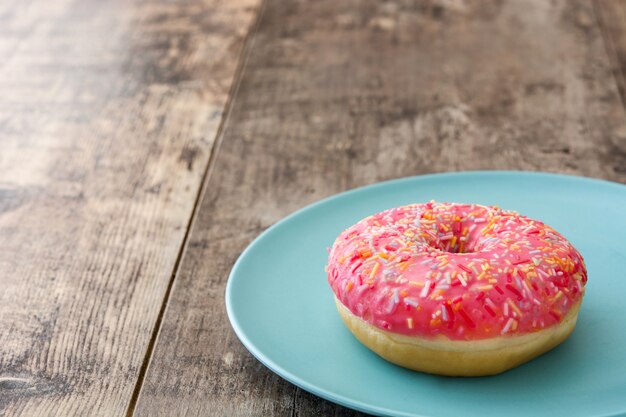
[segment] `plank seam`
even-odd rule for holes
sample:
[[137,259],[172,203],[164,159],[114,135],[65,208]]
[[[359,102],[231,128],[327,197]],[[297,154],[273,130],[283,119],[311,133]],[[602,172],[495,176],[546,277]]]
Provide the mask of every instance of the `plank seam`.
[[265,9],[266,0],[262,0],[255,21],[245,36],[232,83],[224,108],[224,113],[216,134],[216,139],[203,173],[201,181],[201,186],[196,196],[190,217],[187,226],[160,309],[157,318],[133,391],[127,410],[126,417],[134,416],[139,398],[158,338],[174,284],[179,273],[183,258],[187,248],[191,232],[198,216],[198,211],[208,186],[216,159],[223,141],[223,130],[229,119],[233,100],[239,90],[241,79],[247,65],[249,53],[252,48],[254,37],[258,31],[259,25]]
[[620,63],[618,54],[609,30],[600,5],[598,4],[598,0],[594,0],[592,3],[592,9],[599,27],[609,62],[613,68],[612,71],[616,85],[624,110],[626,111],[626,91],[624,90],[626,87],[626,75]]

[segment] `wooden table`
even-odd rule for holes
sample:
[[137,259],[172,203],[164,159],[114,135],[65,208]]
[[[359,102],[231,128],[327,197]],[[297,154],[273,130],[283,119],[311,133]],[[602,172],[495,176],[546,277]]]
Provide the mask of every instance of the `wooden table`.
[[229,270],[242,249],[263,230],[290,212],[336,192],[386,179],[432,172],[484,169],[543,170],[626,182],[626,4],[619,1],[467,1],[290,0],[132,0],[7,0],[0,5],[0,416],[177,416],[293,416],[360,415],[299,390],[267,370],[242,347],[227,322],[223,293]]

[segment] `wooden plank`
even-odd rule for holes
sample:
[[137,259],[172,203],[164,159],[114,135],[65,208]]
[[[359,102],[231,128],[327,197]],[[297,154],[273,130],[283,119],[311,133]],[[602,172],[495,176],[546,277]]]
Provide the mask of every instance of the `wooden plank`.
[[128,1],[17,0],[0,3],[0,299],[0,416],[125,415],[183,242],[228,95],[245,34],[256,13],[258,0]]
[[223,141],[210,173],[207,186],[174,286],[138,403],[136,415],[237,416],[282,416],[351,415],[347,410],[300,391],[265,369],[240,345],[226,318],[223,296],[228,273],[237,256],[257,234],[287,214],[320,198],[357,186],[391,178],[431,172],[477,169],[515,169],[563,172],[626,182],[626,121],[591,5],[584,1],[433,2],[429,4],[370,0],[292,2],[268,0],[248,57],[248,63],[223,132]]
[[626,107],[626,2],[618,0],[595,0],[593,4],[599,21],[602,34],[604,37],[608,54],[613,64],[613,70],[624,106]]

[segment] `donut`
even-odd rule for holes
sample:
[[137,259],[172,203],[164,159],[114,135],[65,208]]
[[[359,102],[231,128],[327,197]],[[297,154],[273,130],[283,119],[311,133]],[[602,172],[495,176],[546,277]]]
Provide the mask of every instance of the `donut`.
[[587,282],[587,272],[582,256],[561,234],[542,222],[499,207],[430,201],[424,204],[414,204],[390,209],[366,218],[340,233],[329,251],[327,275],[339,314],[348,328],[361,343],[388,361],[413,370],[448,376],[473,376],[494,375],[523,364],[562,343],[574,329]]

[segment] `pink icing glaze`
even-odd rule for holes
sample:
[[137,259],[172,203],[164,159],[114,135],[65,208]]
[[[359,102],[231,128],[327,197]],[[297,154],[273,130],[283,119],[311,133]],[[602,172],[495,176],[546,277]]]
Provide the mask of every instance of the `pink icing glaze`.
[[496,207],[462,204],[429,202],[390,209],[364,219],[341,233],[331,249],[327,269],[329,282],[337,298],[354,314],[379,328],[407,335],[433,337],[440,334],[455,340],[475,340],[510,334],[524,334],[540,330],[560,322],[572,306],[583,297],[587,274],[582,256],[563,236],[544,223]]

